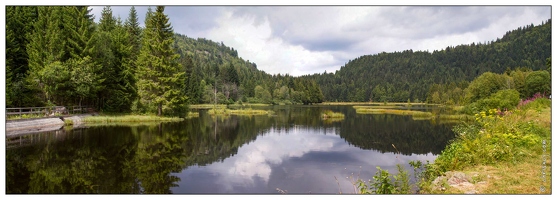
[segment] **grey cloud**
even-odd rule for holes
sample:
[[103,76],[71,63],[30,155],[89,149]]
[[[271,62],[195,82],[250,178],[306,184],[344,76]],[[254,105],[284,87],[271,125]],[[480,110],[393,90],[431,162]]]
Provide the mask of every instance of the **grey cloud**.
[[[398,7],[386,9],[381,11],[380,15],[384,27],[388,27],[379,33],[382,35],[387,35],[407,39],[422,39],[454,34],[461,34],[478,31],[489,26],[502,18],[507,17],[517,16],[528,10],[521,6],[442,6],[413,6],[409,7]],[[528,7],[526,8],[547,10],[546,8],[540,7]]]
[[173,27],[175,32],[189,36],[192,35],[195,37],[205,37],[205,36],[197,33],[203,33],[211,29],[217,25],[216,19],[222,11],[224,7],[208,6],[167,6],[165,9],[165,13],[169,16]]

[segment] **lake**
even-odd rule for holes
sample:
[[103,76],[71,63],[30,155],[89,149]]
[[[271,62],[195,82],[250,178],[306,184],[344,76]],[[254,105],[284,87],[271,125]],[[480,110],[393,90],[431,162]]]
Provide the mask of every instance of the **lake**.
[[[408,164],[411,160],[432,161],[455,135],[451,129],[454,123],[444,123],[428,120],[413,120],[411,116],[357,114],[351,106],[301,106],[276,106],[264,108],[274,110],[274,115],[213,117],[200,109],[200,116],[180,122],[164,123],[141,123],[124,125],[90,126],[82,128],[66,128],[48,133],[34,134],[6,139],[6,193],[54,193],[58,194],[73,193],[131,194],[138,193],[210,194],[278,194],[282,192],[292,194],[323,194],[354,193],[353,182],[357,177],[367,181],[373,177],[377,166],[394,173],[398,164],[404,165],[412,177],[414,172]],[[346,114],[343,121],[323,121],[319,114],[326,109]],[[430,108],[415,108],[421,110]]]

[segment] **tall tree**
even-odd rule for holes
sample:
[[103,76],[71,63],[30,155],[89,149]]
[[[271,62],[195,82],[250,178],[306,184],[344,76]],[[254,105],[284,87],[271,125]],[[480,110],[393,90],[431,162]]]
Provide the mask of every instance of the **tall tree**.
[[141,43],[141,29],[139,26],[139,21],[136,10],[135,9],[133,5],[130,9],[128,18],[126,20],[124,25],[129,35],[129,43],[133,46],[132,50],[132,54],[136,54],[134,55],[137,56],[137,52],[139,52]]
[[164,6],[157,6],[155,13],[147,13],[145,22],[146,28],[145,28],[141,50],[138,59],[137,82],[138,94],[142,104],[148,106],[151,110],[156,111],[157,115],[163,115],[178,116],[182,117],[186,115],[187,107],[186,102],[187,98],[183,91],[185,80],[185,71],[177,61],[179,55],[175,53],[175,49],[172,47],[173,41],[173,28],[169,22],[169,18],[164,14]]
[[24,86],[26,85],[25,78],[27,77],[28,69],[28,61],[29,57],[27,53],[26,48],[29,42],[29,36],[33,29],[33,24],[37,18],[37,7],[25,6],[7,6],[6,9],[6,106],[9,107],[34,106],[29,104],[33,102],[34,93]]
[[45,6],[43,7],[38,7],[38,16],[37,20],[33,25],[33,31],[29,38],[29,43],[27,47],[27,51],[29,58],[29,71],[28,82],[30,83],[29,87],[36,89],[40,89],[42,92],[43,103],[54,99],[55,94],[48,91],[45,87],[56,87],[45,84],[50,81],[51,85],[50,77],[43,76],[51,74],[45,71],[53,71],[46,68],[51,67],[55,67],[59,70],[65,70],[58,73],[65,74],[66,69],[60,67],[61,63],[55,65],[51,65],[52,63],[61,61],[64,54],[64,49],[66,42],[60,28],[62,25],[61,20],[63,12],[62,7],[55,7]]

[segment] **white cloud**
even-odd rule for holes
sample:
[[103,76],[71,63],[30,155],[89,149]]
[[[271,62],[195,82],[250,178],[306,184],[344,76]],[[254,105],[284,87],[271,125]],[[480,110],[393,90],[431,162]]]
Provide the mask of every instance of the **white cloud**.
[[282,74],[301,75],[309,73],[311,69],[334,66],[334,58],[330,53],[324,52],[312,52],[299,45],[286,44],[283,39],[273,36],[270,24],[268,18],[265,18],[262,23],[255,23],[255,16],[251,15],[235,16],[229,11],[222,14],[220,18],[217,19],[218,25],[208,33],[207,38],[217,41],[224,41],[225,45],[233,47],[238,51],[240,57],[256,63],[259,68],[271,74],[281,73]]

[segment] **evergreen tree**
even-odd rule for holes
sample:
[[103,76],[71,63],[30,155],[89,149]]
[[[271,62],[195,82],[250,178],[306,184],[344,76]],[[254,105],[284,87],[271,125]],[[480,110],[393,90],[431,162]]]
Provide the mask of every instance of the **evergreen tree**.
[[139,26],[139,21],[136,10],[135,9],[133,5],[130,9],[128,18],[126,20],[124,26],[128,34],[128,40],[129,40],[128,44],[132,46],[129,57],[128,63],[127,63],[131,73],[135,74],[136,69],[136,65],[135,63],[137,60],[138,55],[140,50],[141,42],[141,29]]
[[183,91],[185,80],[185,71],[176,60],[180,57],[172,47],[173,41],[173,30],[169,22],[169,18],[164,14],[164,6],[157,6],[155,13],[148,12],[146,16],[145,28],[141,50],[138,59],[137,82],[138,94],[142,104],[148,106],[151,110],[156,111],[157,115],[167,115],[184,117],[187,113],[186,97]]
[[29,74],[28,78],[29,86],[33,91],[38,89],[42,91],[40,95],[43,99],[43,102],[54,100],[56,94],[54,94],[46,89],[48,87],[57,87],[52,85],[47,85],[46,82],[55,83],[50,80],[46,80],[50,78],[43,75],[50,75],[45,71],[51,71],[54,69],[46,69],[49,67],[54,67],[60,70],[60,74],[65,74],[66,70],[61,63],[54,65],[51,64],[55,62],[60,62],[64,54],[64,49],[66,42],[60,29],[62,27],[61,20],[63,12],[62,7],[55,7],[46,6],[37,8],[38,16],[37,20],[33,25],[33,31],[30,36],[30,41],[26,49],[29,57]]
[[132,44],[133,48],[132,52],[139,52],[140,48],[141,40],[141,29],[139,26],[139,21],[136,10],[135,9],[133,5],[130,9],[128,18],[126,20],[124,25],[129,35],[129,40],[131,45]]
[[200,94],[200,84],[196,74],[194,71],[195,66],[190,55],[185,55],[182,62],[181,63],[184,67],[184,69],[186,73],[186,81],[184,86],[184,91],[189,100],[188,102],[191,104],[194,104],[199,102]]

